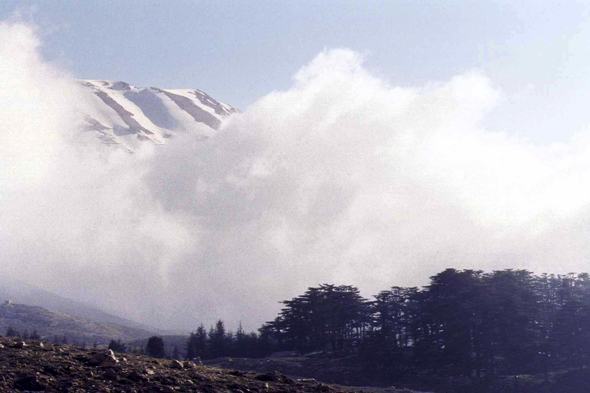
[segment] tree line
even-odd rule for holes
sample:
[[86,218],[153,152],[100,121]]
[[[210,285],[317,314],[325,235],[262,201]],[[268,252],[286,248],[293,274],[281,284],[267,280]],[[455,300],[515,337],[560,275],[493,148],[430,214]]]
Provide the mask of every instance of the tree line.
[[23,333],[21,335],[20,331],[11,326],[8,326],[6,333],[5,332],[6,337],[10,337],[21,338],[24,340],[29,340],[27,339],[35,340],[39,340],[40,338],[39,334],[38,334],[36,329],[31,333],[29,333],[27,329],[24,329]]
[[590,361],[590,279],[589,274],[535,275],[525,270],[503,270],[490,273],[474,270],[448,269],[430,278],[430,285],[420,288],[393,287],[376,295],[370,300],[361,297],[357,288],[350,286],[321,285],[307,290],[304,294],[283,303],[285,307],[275,319],[263,325],[260,331],[266,333],[278,350],[296,350],[302,353],[325,350],[349,350],[357,353],[367,367],[377,374],[395,378],[425,372],[472,377],[534,373],[547,374],[551,371],[567,368],[588,366]]
[[266,356],[275,351],[276,347],[266,332],[262,332],[258,334],[254,332],[246,333],[240,323],[235,333],[226,330],[225,324],[222,320],[218,320],[216,324],[207,331],[203,323],[194,331],[190,333],[186,347],[187,359],[194,359],[198,358],[204,360],[222,357],[252,357],[256,358]]
[[547,375],[556,370],[590,366],[590,278],[589,274],[535,275],[528,271],[507,269],[488,273],[477,270],[447,269],[432,277],[426,287],[394,287],[380,292],[371,299],[363,298],[355,286],[326,284],[308,288],[302,295],[281,302],[284,306],[275,319],[262,325],[257,332],[245,333],[240,324],[236,332],[227,331],[222,319],[208,330],[202,324],[188,336],[185,350],[187,359],[211,359],[219,357],[263,357],[277,351],[294,351],[301,354],[318,351],[348,351],[357,355],[360,362],[369,370],[382,378],[397,379],[423,373],[479,378],[530,373]]

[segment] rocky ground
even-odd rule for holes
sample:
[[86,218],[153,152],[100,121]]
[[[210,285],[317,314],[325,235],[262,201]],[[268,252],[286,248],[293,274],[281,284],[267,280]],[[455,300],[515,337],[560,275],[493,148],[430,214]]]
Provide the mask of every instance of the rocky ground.
[[276,372],[258,373],[216,368],[199,365],[192,362],[181,362],[173,360],[156,359],[132,354],[115,354],[108,350],[86,349],[35,341],[24,342],[19,339],[0,337],[0,392],[28,392],[35,391],[80,393],[85,392],[212,392],[363,392],[370,393],[383,392],[398,393],[411,391],[391,388],[385,389],[337,386],[320,383],[312,379],[295,379]]
[[383,386],[382,381],[374,381],[363,372],[363,368],[359,366],[359,359],[352,354],[319,352],[300,356],[275,356],[264,358],[231,358],[227,357],[204,361],[204,364],[215,367],[226,368],[262,373],[277,371],[292,377],[313,378],[321,382],[353,386]]

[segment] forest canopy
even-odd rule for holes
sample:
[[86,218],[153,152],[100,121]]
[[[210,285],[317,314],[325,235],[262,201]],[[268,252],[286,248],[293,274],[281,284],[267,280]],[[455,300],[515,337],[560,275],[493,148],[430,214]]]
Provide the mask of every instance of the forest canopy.
[[264,324],[257,333],[246,334],[240,326],[235,334],[226,330],[221,320],[207,332],[203,325],[190,335],[187,345],[188,358],[210,359],[223,356],[246,357],[262,357],[278,351],[289,351],[300,354],[322,351],[326,353],[349,353],[373,380],[402,382],[417,378],[468,378],[472,381],[493,381],[500,377],[530,374],[546,380],[551,372],[581,369],[590,365],[590,277],[587,273],[559,275],[545,274],[537,275],[525,270],[504,270],[487,273],[477,270],[448,269],[430,278],[430,284],[422,288],[410,287],[394,287],[380,292],[369,299],[362,297],[356,287],[348,285],[321,284],[292,299],[282,301],[283,307],[275,319]]

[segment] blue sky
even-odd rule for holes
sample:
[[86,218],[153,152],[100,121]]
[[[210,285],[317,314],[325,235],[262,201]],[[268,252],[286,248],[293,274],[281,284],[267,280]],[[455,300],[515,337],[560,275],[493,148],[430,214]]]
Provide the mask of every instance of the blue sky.
[[[4,20],[20,9],[25,18],[34,20],[40,28],[46,57],[63,65],[76,77],[83,78],[123,80],[138,86],[156,86],[166,88],[197,87],[217,98],[243,109],[271,91],[290,88],[292,75],[324,49],[344,47],[367,54],[367,69],[392,84],[407,87],[448,80],[455,75],[474,69],[482,71],[506,94],[505,100],[486,121],[485,126],[519,135],[540,142],[564,141],[590,123],[590,112],[585,109],[590,99],[588,61],[590,53],[590,30],[588,21],[588,6],[579,2],[527,1],[520,2],[488,1],[221,1],[70,1],[7,1],[0,2],[0,17]],[[32,5],[37,10],[32,13],[27,10]]]

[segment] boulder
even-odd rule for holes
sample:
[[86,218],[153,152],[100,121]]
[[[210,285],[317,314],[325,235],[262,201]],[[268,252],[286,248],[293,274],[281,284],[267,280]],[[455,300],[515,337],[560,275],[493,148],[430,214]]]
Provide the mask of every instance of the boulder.
[[182,363],[177,360],[172,360],[171,365],[172,368],[179,369],[184,369],[184,367]]
[[90,365],[101,366],[110,366],[118,364],[119,360],[115,356],[113,351],[109,349],[104,352],[100,352],[95,355],[89,362]]

